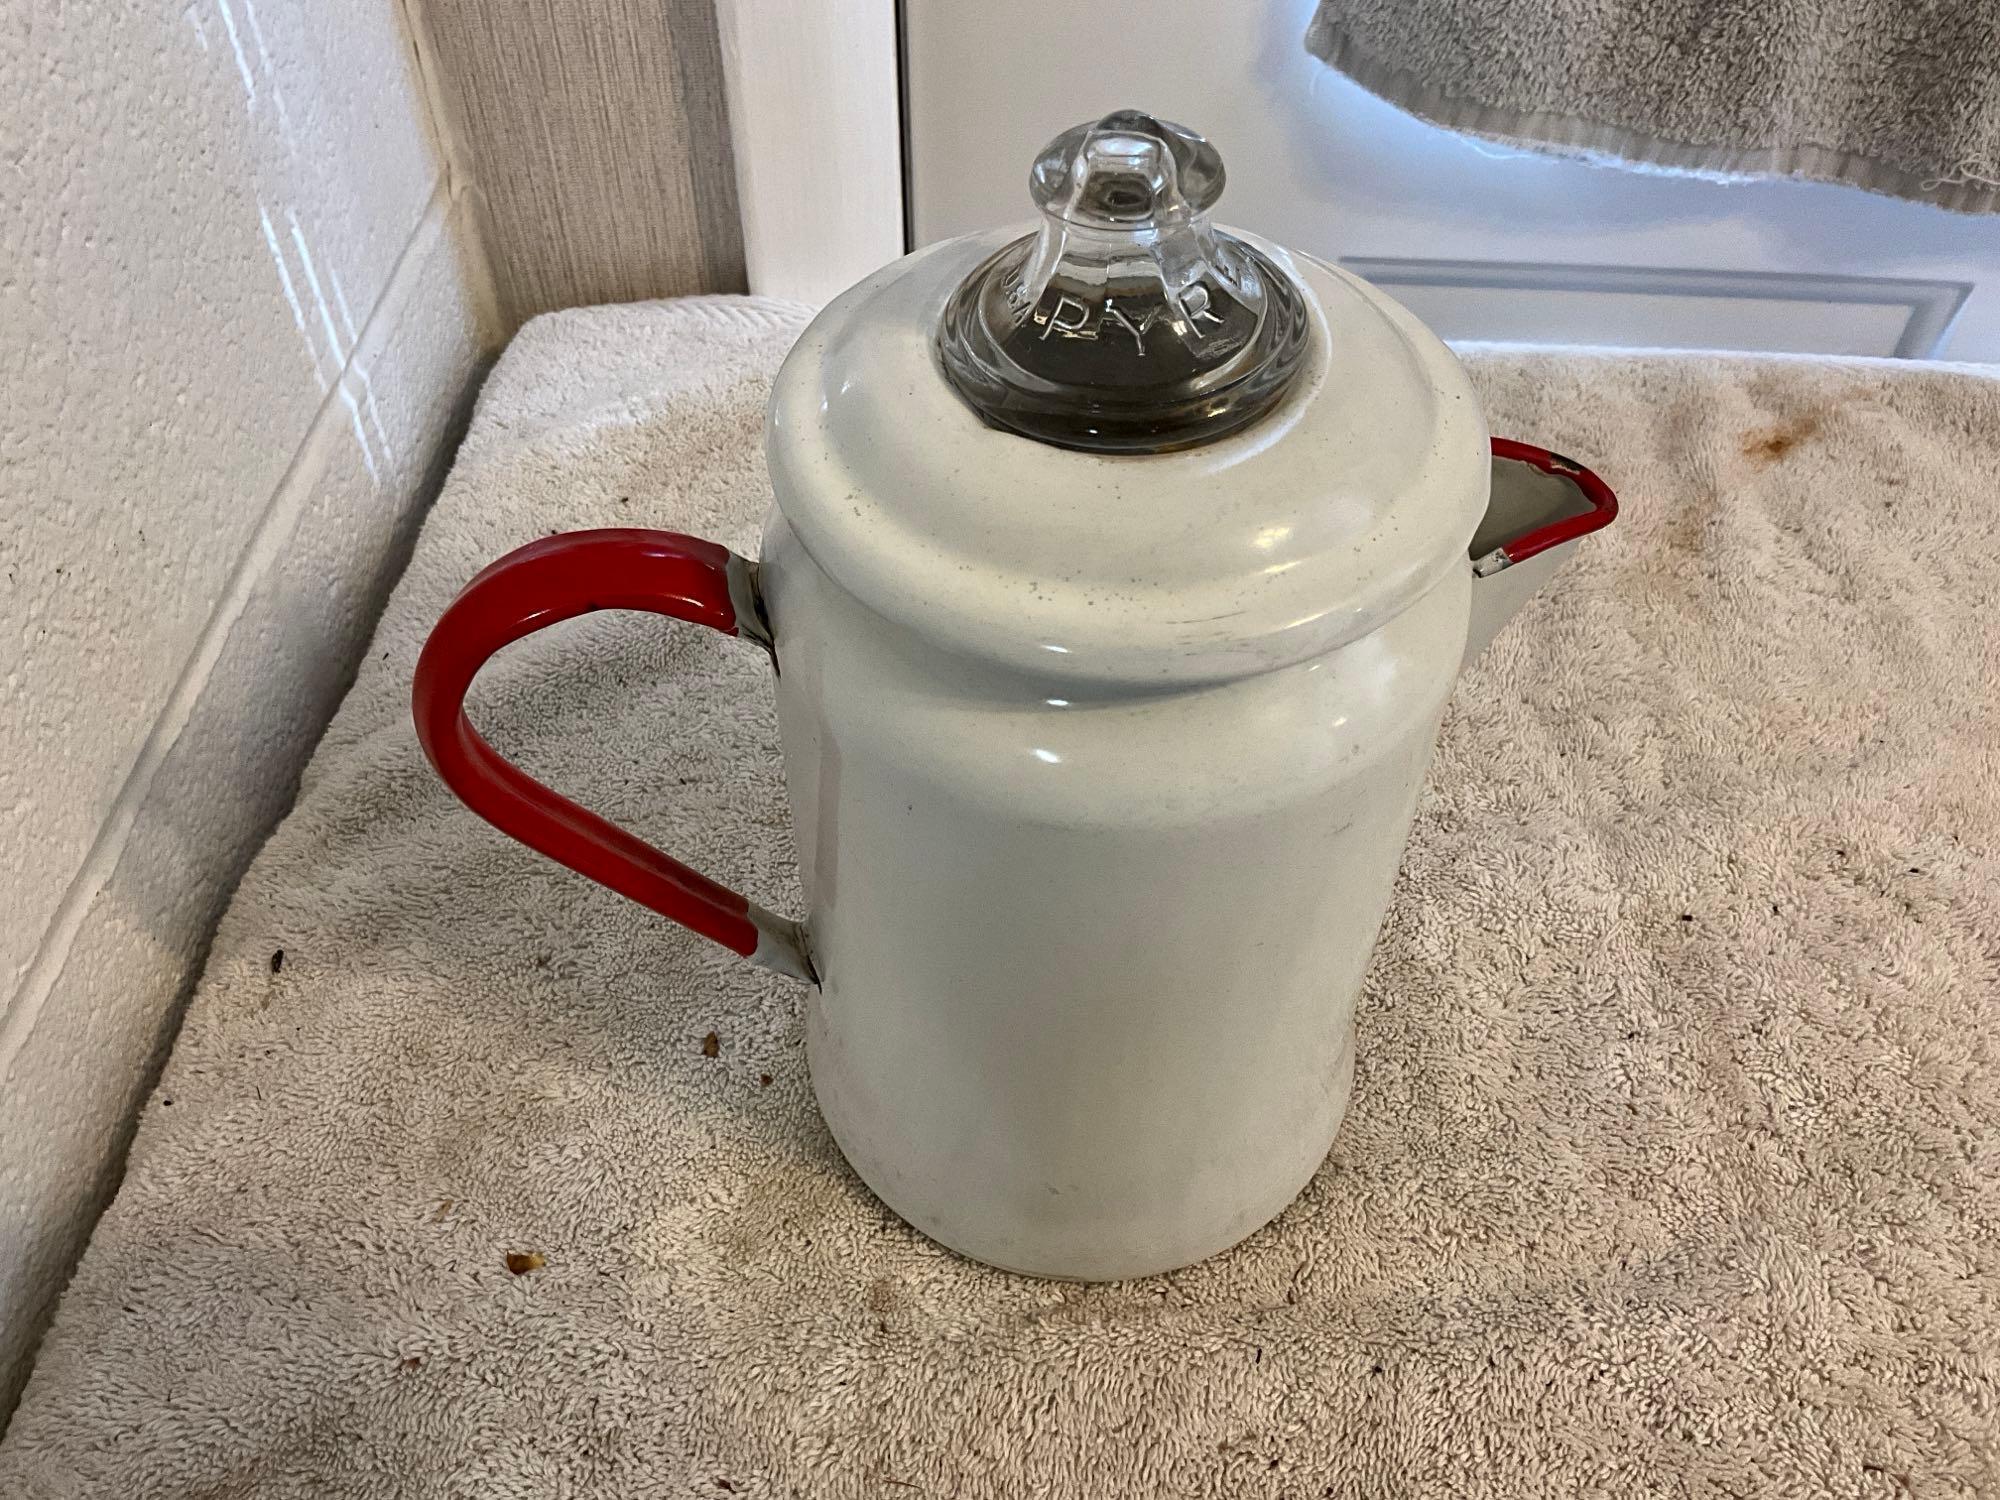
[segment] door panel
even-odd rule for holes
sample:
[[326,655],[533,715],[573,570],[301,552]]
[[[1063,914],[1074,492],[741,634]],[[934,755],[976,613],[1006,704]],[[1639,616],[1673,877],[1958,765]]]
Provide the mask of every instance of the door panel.
[[1190,0],[1102,0],[1087,8],[1046,0],[977,7],[949,0],[906,0],[904,46],[909,211],[915,244],[1030,216],[1025,180],[1034,152],[1059,129],[1118,107],[1140,107],[1196,128],[1217,142],[1230,174],[1219,217],[1377,278],[1452,337],[2000,360],[2000,218],[1965,216],[1839,186],[1799,182],[1707,180],[1512,151],[1433,127],[1386,104],[1305,54],[1301,42],[1312,0],[1232,10]]
[[1385,288],[1444,338],[1545,343],[1557,329],[1563,341],[1574,344],[1747,350],[1889,357],[1925,357],[1937,346],[1971,290],[1965,283],[1800,274],[1361,257],[1343,257],[1343,266]]

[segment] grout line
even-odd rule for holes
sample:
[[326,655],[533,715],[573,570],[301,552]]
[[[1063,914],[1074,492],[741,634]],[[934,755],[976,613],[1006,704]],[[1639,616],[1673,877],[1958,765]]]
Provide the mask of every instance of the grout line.
[[400,255],[338,378],[323,399],[291,461],[225,583],[216,604],[84,858],[71,881],[0,1021],[0,1080],[4,1080],[36,1024],[67,963],[69,953],[91,905],[115,871],[151,785],[190,720],[215,665],[258,585],[287,545],[317,481],[324,475],[331,447],[347,424],[345,380],[350,372],[379,356],[392,338],[415,281],[444,236],[454,205],[442,179]]

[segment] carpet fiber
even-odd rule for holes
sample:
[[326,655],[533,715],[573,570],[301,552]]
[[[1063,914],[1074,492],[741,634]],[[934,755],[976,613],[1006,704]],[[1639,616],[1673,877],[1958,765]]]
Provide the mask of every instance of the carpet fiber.
[[[1480,352],[1471,361],[1499,431],[1577,453],[1622,491],[1625,516],[1495,642],[1456,695],[1361,1009],[1354,1104],[1326,1166],[1292,1210],[1233,1252],[1172,1276],[1091,1288],[1025,1280],[963,1262],[904,1228],[849,1174],[813,1110],[800,1047],[803,988],[750,968],[509,842],[454,803],[423,762],[408,721],[408,679],[426,629],[461,583],[499,552],[557,528],[657,523],[752,548],[762,507],[761,403],[801,314],[779,303],[707,299],[556,314],[528,325],[502,362],[354,689],[231,908],[114,1202],[75,1277],[0,1456],[6,1496],[408,1496],[1205,1497],[1970,1495],[2000,1488],[2000,712],[1995,505],[2000,492],[2000,382],[1920,366]],[[779,908],[797,909],[765,664],[747,645],[645,616],[594,616],[513,647],[479,681],[474,717],[531,770]]]

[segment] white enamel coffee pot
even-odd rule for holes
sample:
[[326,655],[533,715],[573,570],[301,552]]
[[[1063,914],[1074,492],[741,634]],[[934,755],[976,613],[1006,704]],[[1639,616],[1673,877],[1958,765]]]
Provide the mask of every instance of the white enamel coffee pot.
[[[1398,304],[1333,266],[1208,224],[1223,172],[1211,146],[1178,127],[1127,111],[1060,135],[1033,165],[1039,230],[945,242],[884,268],[825,308],[788,356],[771,397],[767,454],[775,499],[757,563],[687,536],[624,528],[547,537],[478,575],[439,620],[416,670],[416,726],[435,768],[469,806],[513,837],[759,963],[812,984],[806,1040],[815,1093],[833,1134],[862,1179],[913,1226],[962,1253],[1019,1272],[1097,1280],[1163,1271],[1224,1250],[1280,1213],[1323,1161],[1349,1101],[1356,1003],[1444,707],[1461,664],[1616,504],[1595,475],[1542,449],[1490,440],[1477,399],[1453,356]],[[463,715],[465,689],[493,651],[555,621],[606,608],[649,610],[747,637],[769,650],[807,917],[777,917],[545,788],[500,759]]]

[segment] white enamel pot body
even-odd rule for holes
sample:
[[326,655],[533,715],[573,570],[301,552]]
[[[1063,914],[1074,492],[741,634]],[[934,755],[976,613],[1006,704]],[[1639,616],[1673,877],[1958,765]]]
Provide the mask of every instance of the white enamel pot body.
[[[829,306],[798,341],[773,389],[767,448],[775,502],[756,564],[696,538],[626,528],[544,537],[482,571],[442,616],[420,658],[412,704],[425,753],[464,802],[510,835],[737,952],[815,986],[805,1010],[809,1065],[820,1109],[859,1176],[906,1220],[948,1247],[1015,1272],[1097,1281],[1168,1270],[1227,1248],[1283,1210],[1323,1160],[1349,1102],[1357,1001],[1444,707],[1462,660],[1614,504],[1594,475],[1546,450],[1494,443],[1460,366],[1406,311],[1352,276],[1243,236],[1304,291],[1309,347],[1278,404],[1230,435],[1170,453],[1077,452],[987,425],[940,374],[933,339],[947,298],[1005,237],[946,243],[888,267]],[[463,697],[480,664],[510,640],[604,607],[648,610],[747,637],[769,652],[807,915],[779,917],[519,773],[467,721]]]
[[966,661],[867,610],[827,578],[779,516],[766,532],[765,578],[782,667],[776,694],[819,990],[805,1015],[813,1089],[834,1136],[862,1179],[911,1224],[954,1249],[1007,1269],[1096,1281],[1167,1270],[1225,1249],[1284,1209],[1324,1158],[1346,1108],[1353,1066],[1354,1007],[1464,640],[1470,573],[1451,572],[1379,629],[1326,654],[1251,677],[1165,691],[1102,688]]
[[[1351,416],[1311,440],[1325,401],[1366,404],[1368,390],[1325,391],[1327,318],[1315,317],[1316,371],[1268,425],[1195,454],[1113,457],[1067,452],[985,427],[928,373],[924,336],[938,300],[993,243],[974,240],[892,269],[829,308],[791,357],[773,400],[770,453],[776,500],[759,577],[779,658],[778,708],[819,992],[806,1018],[813,1087],[835,1138],[861,1177],[901,1216],[942,1243],[997,1266],[1049,1276],[1109,1280],[1181,1266],[1230,1246],[1284,1209],[1324,1158],[1348,1103],[1356,996],[1388,898],[1441,713],[1466,647],[1472,579],[1464,543],[1485,508],[1485,429],[1458,367],[1432,341],[1420,422],[1434,444],[1391,460],[1385,482],[1435,484],[1432,557],[1353,529],[1343,588],[1315,599],[1283,587],[1329,540],[1271,520],[1257,500],[1276,487],[1374,521],[1371,505],[1341,493],[1365,458],[1328,451],[1374,424]],[[1335,273],[1307,265],[1302,281],[1348,300],[1346,323],[1374,314],[1376,354],[1427,334]],[[1065,569],[1060,537],[1074,527],[1093,560]],[[844,382],[846,428],[830,430],[828,410]],[[1247,486],[1242,525],[1216,521]],[[928,516],[899,507],[901,495],[928,495]]]

